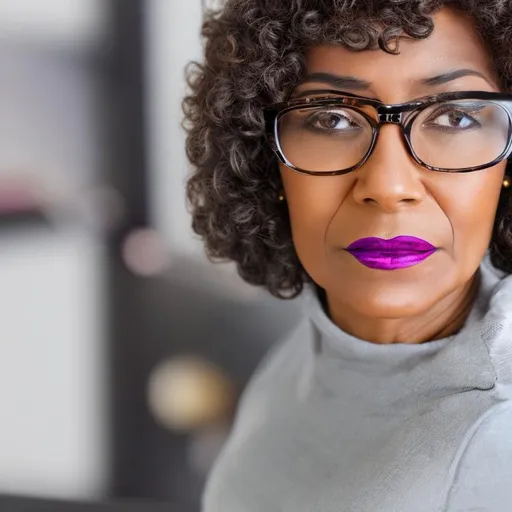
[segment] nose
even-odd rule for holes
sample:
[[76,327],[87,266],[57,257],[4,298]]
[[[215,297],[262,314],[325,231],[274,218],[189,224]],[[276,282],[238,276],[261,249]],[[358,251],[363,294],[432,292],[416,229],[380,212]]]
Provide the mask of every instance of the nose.
[[413,159],[408,152],[406,144],[401,133],[401,128],[396,125],[383,125],[381,129],[374,150],[365,164],[354,173],[357,178],[353,191],[354,199],[359,203],[377,207],[389,213],[422,203],[425,192],[421,177],[423,170]]

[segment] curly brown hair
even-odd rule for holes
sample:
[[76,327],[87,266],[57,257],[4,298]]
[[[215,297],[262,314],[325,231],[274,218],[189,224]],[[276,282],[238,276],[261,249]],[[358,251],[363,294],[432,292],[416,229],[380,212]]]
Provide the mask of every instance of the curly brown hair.
[[[504,91],[510,91],[512,86],[512,3],[507,0],[228,0],[221,11],[207,13],[203,24],[202,35],[206,42],[204,64],[193,63],[186,69],[190,93],[183,101],[184,126],[187,131],[187,156],[195,169],[187,184],[187,194],[193,217],[193,230],[204,239],[207,255],[213,260],[231,260],[236,262],[240,276],[249,283],[266,287],[271,294],[283,298],[293,297],[299,294],[309,277],[302,266],[294,249],[286,204],[276,201],[282,186],[276,157],[266,143],[263,107],[284,100],[299,83],[305,71],[305,53],[308,48],[321,44],[338,44],[354,51],[379,48],[389,53],[399,53],[399,36],[404,33],[415,39],[427,38],[433,31],[433,14],[443,6],[451,6],[471,16],[491,53]],[[512,195],[504,188],[500,198],[490,248],[491,259],[494,265],[507,273],[512,273]]]

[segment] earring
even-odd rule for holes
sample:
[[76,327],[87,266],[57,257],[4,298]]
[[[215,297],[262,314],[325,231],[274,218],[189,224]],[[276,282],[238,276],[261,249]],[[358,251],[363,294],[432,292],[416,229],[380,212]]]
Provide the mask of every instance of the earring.
[[512,181],[510,177],[506,175],[503,181],[503,186],[504,188],[508,188],[512,185]]
[[283,202],[285,201],[285,197],[283,192],[281,192],[278,197],[279,202]]

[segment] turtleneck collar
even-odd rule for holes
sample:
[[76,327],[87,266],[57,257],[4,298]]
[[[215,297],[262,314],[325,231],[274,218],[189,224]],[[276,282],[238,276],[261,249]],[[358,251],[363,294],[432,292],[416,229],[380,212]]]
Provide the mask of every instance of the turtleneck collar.
[[[383,345],[369,342],[350,335],[334,324],[326,314],[314,286],[308,286],[304,294],[304,309],[310,321],[313,337],[312,351],[313,361],[312,370],[316,384],[320,384],[325,391],[332,393],[342,392],[345,379],[355,380],[362,379],[362,389],[368,389],[369,380],[374,380],[374,387],[381,403],[389,392],[388,400],[397,400],[397,389],[402,389],[402,398],[409,396],[413,401],[423,393],[431,397],[433,392],[448,394],[465,389],[490,389],[494,387],[501,370],[494,365],[493,356],[505,347],[512,354],[512,338],[507,346],[504,338],[512,336],[512,276],[507,277],[492,266],[487,256],[481,263],[479,290],[465,324],[457,334],[438,340],[417,344],[400,343]],[[503,370],[503,379],[512,381],[512,367]]]

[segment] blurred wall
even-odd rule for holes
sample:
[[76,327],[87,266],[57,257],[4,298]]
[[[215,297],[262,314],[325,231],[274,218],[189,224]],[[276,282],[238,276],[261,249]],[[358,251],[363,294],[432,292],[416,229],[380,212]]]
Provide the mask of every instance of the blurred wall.
[[189,169],[184,151],[185,135],[180,125],[182,119],[181,102],[186,90],[184,75],[184,68],[189,61],[201,58],[201,43],[199,35],[202,12],[201,0],[192,0],[185,2],[162,0],[147,0],[146,15],[147,80],[148,135],[151,179],[150,188],[153,221],[156,229],[163,234],[171,251],[195,254],[202,254],[202,247],[192,234],[184,196],[184,184]]
[[1,38],[10,40],[17,39],[24,42],[33,41],[38,44],[45,43],[58,44],[66,46],[82,46],[95,42],[105,29],[105,0],[45,0],[44,2],[36,0],[3,0],[0,4],[0,30]]
[[102,298],[99,266],[101,251],[89,238],[76,233],[49,233],[40,228],[33,232],[0,234],[0,308],[1,330],[0,357],[0,493],[67,498],[89,498],[101,495],[105,486],[106,460],[103,399],[105,395],[104,360],[101,325]]
[[[0,4],[0,66],[3,72],[0,88],[0,207],[0,407],[0,492],[42,496],[90,498],[101,495],[105,486],[107,464],[105,412],[105,343],[103,331],[104,303],[102,249],[95,236],[65,213],[71,205],[76,206],[86,190],[99,184],[101,152],[98,142],[97,91],[90,51],[104,29],[106,0],[2,0]],[[38,220],[27,218],[15,220],[5,217],[5,210],[14,206],[12,193],[4,192],[7,183],[21,179],[29,194],[36,193],[47,208]]]

